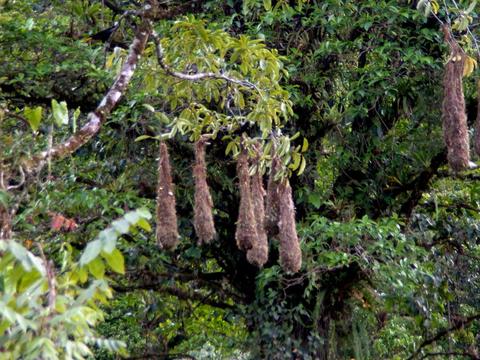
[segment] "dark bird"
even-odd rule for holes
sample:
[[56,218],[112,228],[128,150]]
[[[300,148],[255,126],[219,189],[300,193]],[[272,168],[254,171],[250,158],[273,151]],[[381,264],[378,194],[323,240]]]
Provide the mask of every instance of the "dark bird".
[[102,41],[103,42],[107,42],[118,29],[119,27],[119,23],[115,23],[114,25],[106,29],[100,31],[94,34],[89,36],[89,39],[94,40]]
[[106,29],[100,31],[87,37],[85,40],[87,43],[93,40],[100,41],[109,45],[109,50],[113,50],[116,46],[124,49],[128,49],[128,46],[124,43],[120,41],[115,40],[114,37],[115,33],[118,29],[120,24],[116,22],[114,25]]

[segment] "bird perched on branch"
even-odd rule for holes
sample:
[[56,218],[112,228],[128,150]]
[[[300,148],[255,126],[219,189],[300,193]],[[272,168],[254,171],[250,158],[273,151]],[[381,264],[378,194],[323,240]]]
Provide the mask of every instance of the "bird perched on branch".
[[84,40],[85,42],[98,41],[108,44],[108,49],[112,51],[115,47],[119,47],[124,49],[128,49],[128,46],[124,43],[116,39],[115,38],[115,34],[119,28],[120,23],[116,22],[114,25],[89,36]]

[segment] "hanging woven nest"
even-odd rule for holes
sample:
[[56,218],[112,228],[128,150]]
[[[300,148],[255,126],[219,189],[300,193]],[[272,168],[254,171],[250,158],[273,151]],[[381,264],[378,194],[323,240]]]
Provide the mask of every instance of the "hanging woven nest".
[[257,170],[251,178],[251,193],[254,215],[254,219],[256,223],[256,236],[253,240],[251,249],[247,251],[247,260],[252,264],[256,266],[261,267],[268,261],[268,242],[267,233],[265,227],[265,191],[263,185],[263,178],[259,168],[259,149],[256,145],[257,156],[254,160],[254,164],[257,165]]
[[290,185],[288,179],[284,179],[279,185],[278,190],[278,197],[279,219],[278,226],[279,230],[278,237],[280,244],[280,263],[283,269],[288,272],[297,272],[300,270],[302,263],[302,257],[300,245],[296,229],[295,214],[294,204],[292,194],[292,190]]
[[257,233],[251,188],[248,163],[248,154],[246,149],[243,148],[237,159],[237,175],[239,183],[240,197],[239,211],[235,237],[237,245],[239,249],[246,252],[252,248],[253,244],[257,239]]
[[475,125],[475,132],[474,145],[475,151],[478,156],[480,156],[480,79],[477,83],[477,113]]
[[464,52],[452,37],[450,29],[445,25],[444,30],[445,40],[449,45],[451,53],[450,58],[445,66],[443,85],[444,94],[442,108],[442,119],[444,139],[447,150],[447,157],[450,167],[456,172],[464,170],[469,167],[470,158],[468,129],[462,81],[466,56]]
[[156,232],[157,244],[161,249],[172,250],[177,246],[179,239],[178,228],[177,223],[176,204],[174,192],[174,186],[172,182],[170,162],[169,159],[168,149],[165,143],[161,141],[160,146],[160,154],[158,166],[157,204],[156,205],[156,223],[157,221]]
[[199,244],[209,244],[216,236],[216,232],[212,213],[213,203],[210,191],[207,182],[207,173],[205,157],[206,139],[202,138],[195,143],[195,164],[193,169],[193,173],[195,182],[194,211],[194,225],[195,231],[199,240]]

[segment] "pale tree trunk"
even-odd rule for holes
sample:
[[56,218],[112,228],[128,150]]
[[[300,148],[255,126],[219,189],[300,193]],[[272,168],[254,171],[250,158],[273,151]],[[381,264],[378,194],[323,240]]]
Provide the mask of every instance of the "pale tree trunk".
[[9,212],[7,208],[6,208],[2,205],[0,205],[0,241],[3,240],[7,240],[11,238],[11,217]]

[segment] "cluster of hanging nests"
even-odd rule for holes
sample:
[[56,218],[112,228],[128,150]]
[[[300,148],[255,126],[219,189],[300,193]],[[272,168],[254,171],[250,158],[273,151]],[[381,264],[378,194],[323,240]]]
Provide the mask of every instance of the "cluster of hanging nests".
[[[237,159],[237,173],[240,195],[239,213],[237,223],[235,237],[238,248],[246,253],[247,260],[255,266],[262,267],[267,262],[269,249],[268,236],[278,238],[280,249],[280,263],[284,270],[290,272],[296,272],[300,270],[302,259],[298,236],[296,231],[295,212],[291,188],[287,178],[275,180],[281,165],[279,159],[273,159],[266,192],[264,188],[262,175],[258,170],[251,176],[249,172],[250,165],[258,165],[260,157],[260,150],[258,146],[253,146],[254,157],[250,156],[247,150],[243,148]],[[158,168],[157,207],[156,215],[157,225],[156,236],[159,247],[168,250],[174,249],[179,241],[174,191],[172,180],[168,151],[166,144],[162,142],[160,146],[160,156]],[[199,244],[209,244],[217,237],[212,213],[213,205],[212,199],[207,182],[207,173],[205,155],[206,139],[202,138],[195,143],[195,163],[193,169],[195,184],[194,209],[194,226]]]
[[[259,148],[254,146],[255,156],[251,157],[244,147],[237,158],[237,172],[240,194],[239,212],[235,236],[237,247],[246,253],[247,260],[252,264],[261,267],[267,262],[269,249],[268,237],[278,238],[280,250],[280,264],[286,271],[295,272],[300,270],[302,259],[295,221],[295,213],[291,187],[287,178],[276,180],[281,164],[278,158],[273,158],[266,192],[263,185],[263,175],[258,171],[250,176],[249,169],[251,165],[259,165]],[[452,36],[450,27],[443,28],[445,40],[450,47],[451,55],[445,66],[443,82],[444,94],[442,108],[442,122],[448,162],[451,168],[456,172],[471,168],[469,138],[463,86],[464,69],[467,56]],[[175,248],[179,240],[174,192],[167,146],[163,141],[160,145],[160,156],[158,170],[157,205],[156,217],[157,221],[156,237],[160,248],[170,250]],[[206,139],[202,138],[195,143],[195,161],[193,172],[195,183],[194,226],[199,244],[209,244],[217,237],[212,212],[213,204],[207,181],[207,174],[205,156]],[[475,138],[474,145],[476,153],[480,155],[480,112],[478,111],[475,127]],[[480,81],[478,94],[478,106],[480,110]]]
[[[451,54],[449,59],[445,66],[443,82],[443,86],[444,94],[442,106],[442,121],[444,137],[444,141],[447,148],[447,158],[449,165],[453,171],[457,172],[468,169],[472,166],[470,159],[470,145],[464,95],[463,90],[463,81],[465,64],[467,57],[464,51],[453,38],[449,26],[443,27],[445,42],[449,45]],[[478,110],[475,128],[475,139],[474,144],[475,152],[480,155],[480,112]],[[478,92],[478,105],[480,110],[480,86]]]

